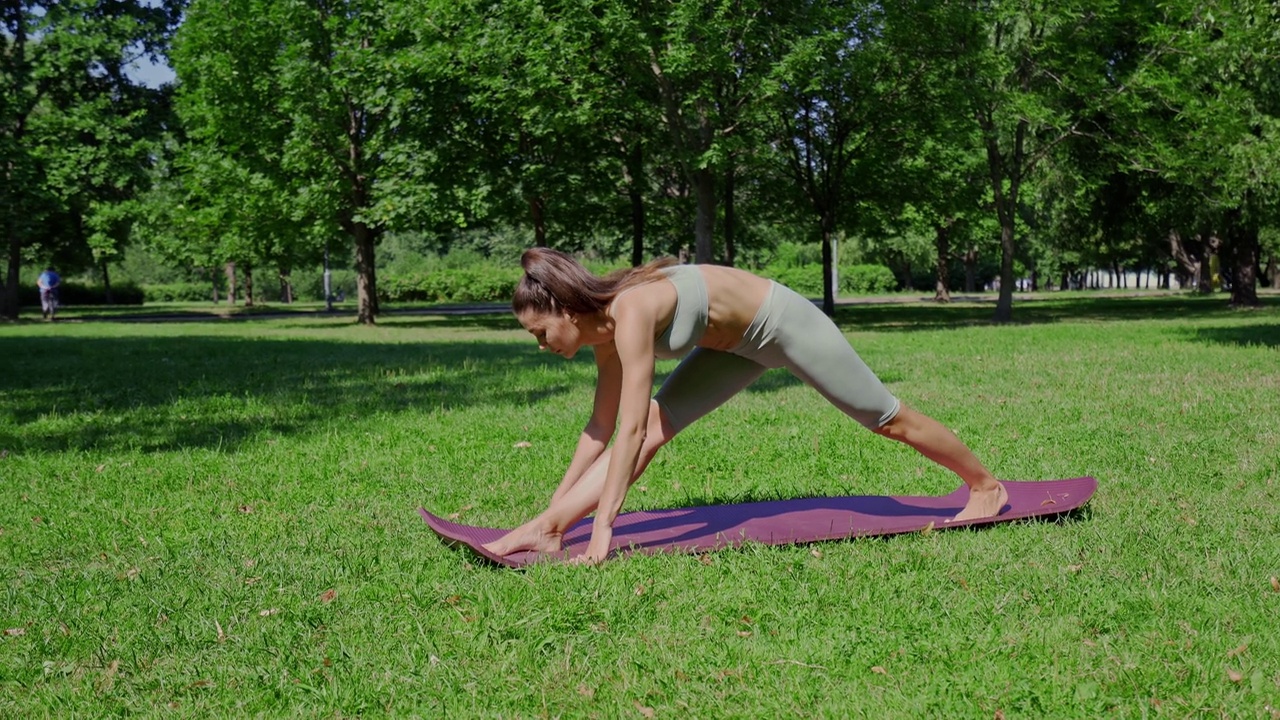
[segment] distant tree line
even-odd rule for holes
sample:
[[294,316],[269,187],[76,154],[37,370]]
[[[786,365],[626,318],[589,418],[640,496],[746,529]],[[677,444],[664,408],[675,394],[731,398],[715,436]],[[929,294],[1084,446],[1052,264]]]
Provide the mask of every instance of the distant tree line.
[[[1014,288],[1026,277],[1033,287],[1077,285],[1088,268],[1146,269],[1207,287],[1212,256],[1236,304],[1256,304],[1259,282],[1276,282],[1280,241],[1280,8],[1268,0],[1065,1],[609,0],[203,0],[156,2],[137,0],[2,1],[0,151],[7,270],[2,314],[16,317],[21,264],[46,259],[104,269],[131,246],[145,247],[182,267],[282,282],[328,255],[354,268],[359,320],[372,323],[378,312],[377,254],[385,238],[412,235],[420,251],[486,250],[482,237],[553,246],[637,264],[655,255],[686,253],[692,261],[754,265],[786,243],[817,243],[826,310],[833,309],[837,267],[862,261],[884,264],[907,280],[927,270],[941,300],[983,260],[998,267],[997,321],[1012,318]],[[153,91],[131,82],[121,68],[139,55],[166,59],[178,75],[174,85]]]

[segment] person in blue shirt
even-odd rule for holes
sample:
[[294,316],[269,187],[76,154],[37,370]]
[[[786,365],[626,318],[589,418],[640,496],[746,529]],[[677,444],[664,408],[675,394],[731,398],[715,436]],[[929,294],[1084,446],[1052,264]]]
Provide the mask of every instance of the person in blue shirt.
[[37,284],[39,289],[43,317],[48,320],[54,320],[58,303],[58,289],[61,283],[61,278],[51,265],[38,277]]

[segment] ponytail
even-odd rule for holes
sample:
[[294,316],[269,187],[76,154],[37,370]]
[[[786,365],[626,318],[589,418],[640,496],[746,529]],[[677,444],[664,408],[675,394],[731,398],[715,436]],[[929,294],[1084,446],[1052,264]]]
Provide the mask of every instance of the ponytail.
[[588,315],[603,311],[622,290],[662,278],[662,269],[677,264],[673,258],[661,258],[643,266],[615,271],[604,277],[594,275],[571,256],[558,250],[538,247],[527,250],[520,260],[525,273],[518,284],[513,298],[512,309],[517,314],[530,311],[542,313],[568,312],[580,315]]

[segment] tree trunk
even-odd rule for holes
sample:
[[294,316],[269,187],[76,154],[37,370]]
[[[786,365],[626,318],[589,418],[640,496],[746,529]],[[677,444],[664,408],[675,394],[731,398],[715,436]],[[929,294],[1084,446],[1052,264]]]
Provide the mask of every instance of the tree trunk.
[[1016,223],[1021,174],[1023,169],[1024,145],[1028,121],[1022,120],[1018,123],[1013,140],[1012,156],[1007,162],[1000,150],[998,136],[992,119],[989,115],[984,118],[984,132],[986,136],[986,150],[994,203],[1001,229],[1001,250],[1000,289],[993,321],[1000,323],[1012,321],[1013,291],[1014,287],[1013,264],[1016,247]]
[[965,253],[963,257],[963,261],[965,272],[965,293],[972,293],[976,291],[976,268],[978,255],[976,246],[971,246]]
[[631,250],[631,264],[634,268],[644,263],[644,246],[646,223],[643,188],[641,180],[644,176],[643,157],[641,148],[638,143],[627,156],[627,160],[624,166],[624,177],[630,202],[632,235]]
[[543,198],[539,196],[533,196],[528,199],[535,236],[535,245],[538,247],[546,247],[546,232],[545,209],[545,202]]
[[713,171],[708,168],[694,170],[691,177],[696,203],[695,234],[695,264],[710,264],[713,260],[713,237],[716,211],[715,180]]
[[734,200],[735,184],[735,167],[731,158],[726,172],[724,194],[724,212],[725,264],[730,267],[735,266],[735,204]]
[[280,292],[281,302],[285,304],[293,304],[293,289],[291,281],[291,269],[282,266],[279,270]]
[[1211,294],[1214,290],[1213,286],[1212,273],[1213,257],[1217,257],[1207,252],[1196,265],[1196,289],[1199,294]]
[[375,255],[376,237],[374,231],[363,222],[355,222],[353,227],[356,246],[357,290],[358,302],[358,320],[361,324],[373,325],[378,311],[375,263]]
[[1280,290],[1280,258],[1274,255],[1269,255],[1268,264],[1267,277],[1269,277],[1272,289]]
[[949,272],[950,246],[950,239],[952,228],[954,224],[954,219],[948,219],[935,226],[936,263],[935,272],[935,301],[942,303],[950,303],[950,298],[948,278]]
[[1012,309],[1014,280],[1013,275],[1013,263],[1015,247],[1014,233],[1015,233],[1013,212],[1009,211],[1001,214],[1001,242],[1002,252],[1000,276],[1000,286],[994,320],[1000,323],[1012,321]]
[[1230,246],[1226,249],[1227,271],[1231,278],[1231,293],[1230,306],[1235,307],[1257,307],[1259,303],[1257,288],[1259,257],[1258,231],[1256,225],[1240,226],[1237,218],[1228,234]]
[[822,254],[823,309],[828,316],[834,316],[834,295],[832,285],[832,268],[833,264],[832,239],[832,231],[831,227],[834,223],[828,217],[823,217],[820,221],[822,225],[822,242],[821,246]]
[[101,261],[101,270],[103,279],[105,302],[109,305],[115,305],[108,266],[107,260]]
[[212,295],[212,301],[215,305],[218,304],[220,300],[219,295],[219,290],[217,284],[217,270],[211,268],[210,271]]
[[230,261],[225,264],[225,272],[228,283],[228,304],[234,306],[236,303],[237,294],[236,279],[236,266],[234,261]]
[[6,280],[3,296],[0,300],[0,315],[11,320],[17,320],[19,316],[20,297],[19,292],[19,282],[21,263],[21,242],[17,227],[17,217],[12,215],[5,220],[8,239],[8,256]]
[[245,307],[254,307],[253,277],[252,267],[249,263],[243,266],[243,271],[245,299]]

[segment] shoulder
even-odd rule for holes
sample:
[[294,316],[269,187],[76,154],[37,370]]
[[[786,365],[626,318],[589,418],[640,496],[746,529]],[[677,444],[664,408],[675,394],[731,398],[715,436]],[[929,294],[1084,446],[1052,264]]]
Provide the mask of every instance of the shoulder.
[[624,323],[651,319],[655,321],[664,315],[668,306],[675,305],[675,287],[665,278],[658,278],[627,289],[617,295],[610,303],[606,311],[608,316],[616,322]]

